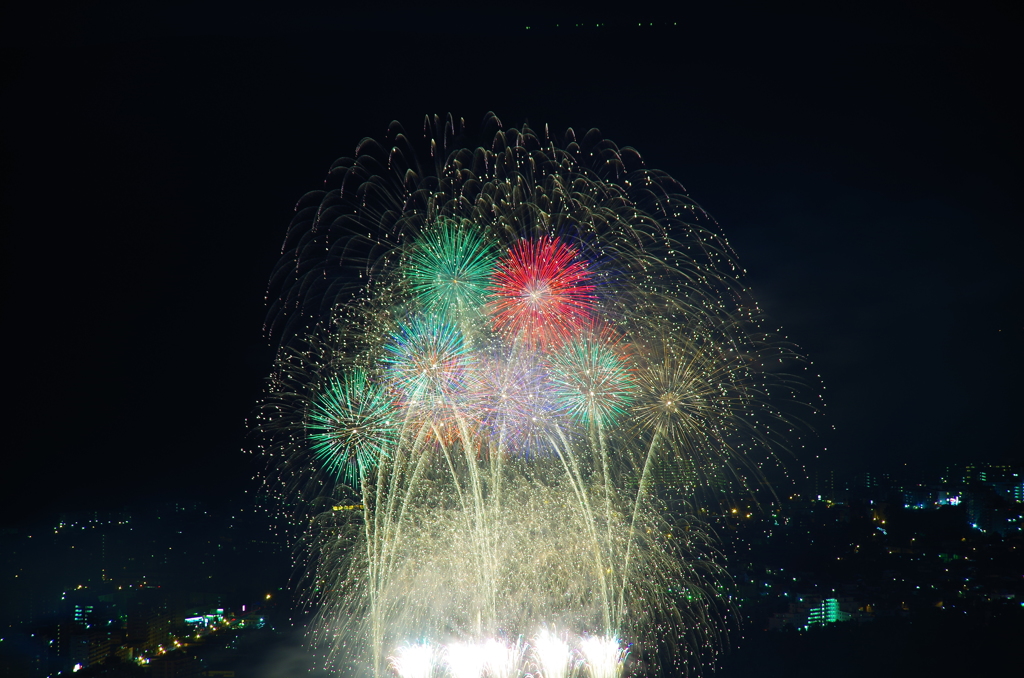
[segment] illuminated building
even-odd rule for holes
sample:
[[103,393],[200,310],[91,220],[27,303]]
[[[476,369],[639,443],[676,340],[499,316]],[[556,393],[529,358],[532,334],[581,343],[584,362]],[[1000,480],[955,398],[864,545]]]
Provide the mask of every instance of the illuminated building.
[[807,630],[814,626],[821,626],[833,623],[852,620],[865,621],[871,619],[871,614],[859,614],[857,602],[848,597],[838,598],[834,597],[798,596],[795,602],[790,603],[788,612],[774,614],[769,620],[768,629],[773,630],[781,630],[786,627],[790,627],[800,630]]
[[808,613],[808,625],[822,625],[847,620],[850,616],[846,613],[840,611],[838,598],[823,598],[818,605],[811,608]]

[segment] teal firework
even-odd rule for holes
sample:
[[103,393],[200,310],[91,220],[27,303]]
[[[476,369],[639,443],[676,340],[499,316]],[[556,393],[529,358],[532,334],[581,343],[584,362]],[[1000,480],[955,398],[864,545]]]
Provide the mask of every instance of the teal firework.
[[621,350],[614,338],[606,333],[592,332],[566,343],[549,356],[551,392],[560,409],[579,422],[606,425],[613,423],[628,407],[634,395],[635,383]]
[[400,323],[398,329],[384,347],[386,353],[384,359],[391,381],[408,405],[430,406],[449,402],[453,396],[462,391],[471,358],[461,331],[450,320],[433,315],[415,317],[407,323]]
[[494,247],[484,236],[483,229],[468,221],[462,223],[442,218],[423,232],[410,249],[406,274],[411,288],[421,304],[429,311],[444,314],[460,314],[479,310],[485,302],[486,288],[493,270],[496,258]]
[[315,456],[329,472],[352,487],[358,487],[368,470],[376,466],[380,458],[388,456],[388,451],[399,439],[399,427],[395,415],[395,404],[385,388],[372,382],[362,370],[356,369],[340,378],[333,376],[311,406],[307,428],[312,450]]

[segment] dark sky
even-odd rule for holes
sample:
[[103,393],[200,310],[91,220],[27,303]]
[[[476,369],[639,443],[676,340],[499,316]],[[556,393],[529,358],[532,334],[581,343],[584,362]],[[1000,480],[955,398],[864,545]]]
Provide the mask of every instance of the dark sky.
[[108,507],[185,495],[212,501],[235,499],[259,466],[239,449],[272,354],[262,335],[264,288],[297,198],[320,184],[331,162],[366,136],[382,136],[392,118],[417,131],[425,114],[452,112],[473,126],[491,109],[508,125],[594,128],[680,179],[719,223],[750,272],[748,282],[770,316],[810,355],[826,387],[828,419],[815,445],[824,465],[843,472],[903,470],[912,479],[932,480],[949,463],[1019,458],[1022,367],[1021,140],[1019,19],[998,7],[975,2],[966,10],[899,1],[847,9],[731,7],[666,15],[635,9],[545,12],[544,8],[483,7],[467,10],[325,8],[216,10],[203,3],[151,6],[124,3],[86,9],[48,5],[32,14],[7,14],[2,37],[4,290],[8,441],[3,447],[3,523],[20,522],[53,510]]

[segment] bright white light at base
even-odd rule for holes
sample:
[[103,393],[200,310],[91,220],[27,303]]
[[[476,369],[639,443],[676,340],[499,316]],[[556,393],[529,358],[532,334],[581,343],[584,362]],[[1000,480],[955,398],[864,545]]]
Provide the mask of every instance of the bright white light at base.
[[452,678],[481,678],[486,660],[485,645],[473,643],[451,643],[446,646],[445,658]]
[[591,678],[618,678],[622,668],[627,649],[621,646],[617,637],[607,637],[593,636],[581,639],[580,650],[586,661]]
[[538,634],[533,643],[533,650],[540,667],[543,678],[565,678],[572,656],[568,643],[547,629],[542,629]]
[[487,668],[492,678],[512,678],[517,675],[522,659],[524,649],[521,640],[511,644],[490,638],[485,644],[484,648]]
[[[570,646],[567,635],[543,628],[529,645],[520,637],[514,641],[493,638],[478,642],[453,642],[446,645],[435,645],[428,642],[403,645],[388,660],[391,668],[398,678],[518,678],[524,675],[538,678],[621,678],[628,649],[616,636],[572,636],[577,642]],[[582,674],[584,665],[588,673]]]
[[389,658],[390,665],[401,678],[429,678],[432,672],[434,660],[434,650],[428,643],[401,646],[397,649],[394,656]]

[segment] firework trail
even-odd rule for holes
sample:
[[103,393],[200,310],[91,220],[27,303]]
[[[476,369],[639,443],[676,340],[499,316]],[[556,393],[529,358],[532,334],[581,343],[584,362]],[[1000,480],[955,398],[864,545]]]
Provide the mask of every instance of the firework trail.
[[[513,678],[531,661],[540,675],[562,678],[584,668],[594,678],[618,678],[629,646],[651,667],[668,661],[684,673],[715,660],[729,624],[728,583],[714,537],[699,515],[723,495],[747,492],[762,481],[761,467],[792,440],[792,409],[778,403],[798,401],[798,381],[787,375],[800,356],[764,327],[732,252],[711,221],[671,176],[645,167],[634,149],[617,147],[595,132],[558,138],[526,128],[505,130],[492,115],[493,139],[470,149],[455,140],[466,132],[450,118],[426,120],[424,153],[394,124],[383,142],[367,140],[333,165],[325,187],[300,199],[269,289],[268,330],[281,346],[254,428],[271,467],[268,483],[295,513],[309,565],[303,587],[318,616],[311,635],[338,663],[368,675]],[[685,497],[668,511],[664,489],[669,481]]]

